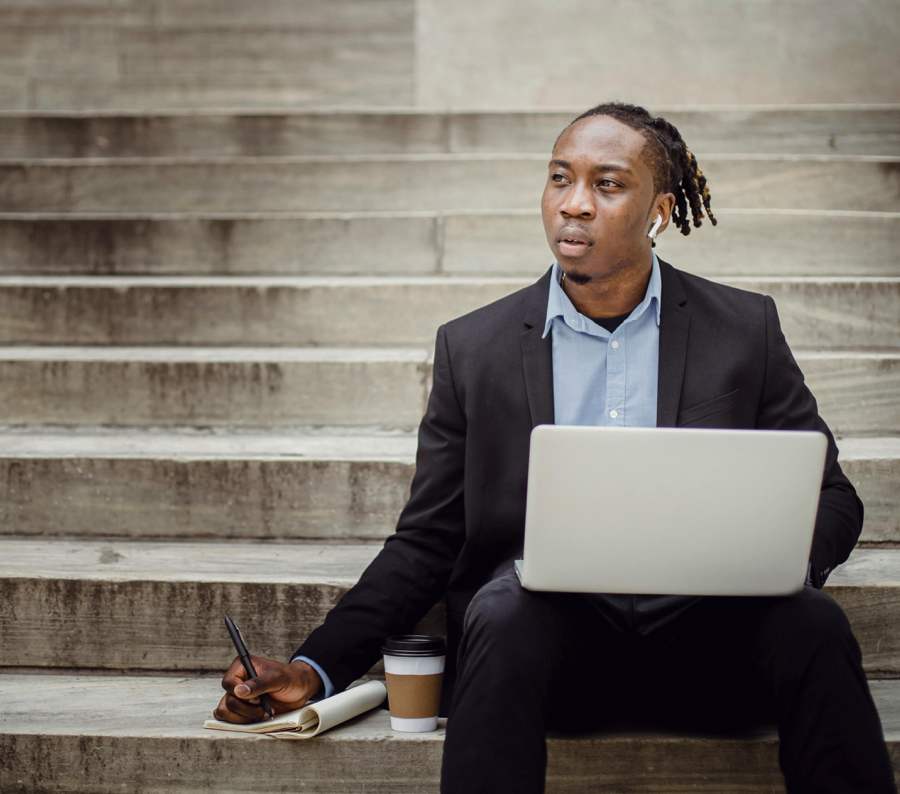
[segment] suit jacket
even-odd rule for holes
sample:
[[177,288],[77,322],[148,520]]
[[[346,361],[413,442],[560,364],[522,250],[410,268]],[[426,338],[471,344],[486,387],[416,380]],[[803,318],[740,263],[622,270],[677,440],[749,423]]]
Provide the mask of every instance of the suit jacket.
[[[445,693],[449,697],[463,616],[474,593],[522,554],[530,435],[534,426],[554,422],[551,336],[542,340],[550,278],[549,271],[537,283],[441,327],[437,334],[431,395],[419,430],[416,469],[409,500],[392,535],[359,580],[297,652],[315,660],[326,671],[339,692],[379,660],[384,637],[407,632],[446,594],[449,649]],[[774,301],[770,297],[720,285],[678,270],[660,260],[662,278],[657,423],[661,427],[754,428],[819,430],[828,437],[828,450],[811,555],[814,585],[821,587],[830,571],[848,557],[862,529],[862,505],[837,462],[837,448],[781,332]]]

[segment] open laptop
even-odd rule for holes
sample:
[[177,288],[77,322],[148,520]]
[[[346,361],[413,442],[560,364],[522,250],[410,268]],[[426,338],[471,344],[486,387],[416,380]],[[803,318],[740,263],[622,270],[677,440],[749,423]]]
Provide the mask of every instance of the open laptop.
[[524,587],[534,590],[575,592],[693,595],[783,595],[798,591],[805,582],[827,446],[826,437],[819,432],[648,428],[617,428],[540,425],[532,431],[523,558],[515,566]]

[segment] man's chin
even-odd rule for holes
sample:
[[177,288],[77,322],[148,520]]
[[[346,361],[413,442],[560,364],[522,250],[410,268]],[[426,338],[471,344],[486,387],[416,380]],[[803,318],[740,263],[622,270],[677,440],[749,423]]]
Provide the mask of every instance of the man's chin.
[[575,270],[569,270],[563,269],[563,272],[567,281],[580,286],[587,285],[594,277]]

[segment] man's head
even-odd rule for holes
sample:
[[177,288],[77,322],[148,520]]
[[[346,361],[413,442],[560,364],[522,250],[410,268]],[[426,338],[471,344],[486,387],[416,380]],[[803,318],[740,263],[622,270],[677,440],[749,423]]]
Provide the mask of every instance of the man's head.
[[643,108],[620,103],[609,103],[597,106],[578,117],[561,133],[554,148],[542,200],[543,221],[548,242],[568,278],[582,283],[649,262],[652,242],[647,236],[658,216],[663,219],[658,231],[665,230],[671,218],[684,235],[690,234],[689,205],[694,225],[700,227],[704,208],[712,223],[716,223],[709,206],[710,197],[705,178],[677,130],[662,118],[654,118]]

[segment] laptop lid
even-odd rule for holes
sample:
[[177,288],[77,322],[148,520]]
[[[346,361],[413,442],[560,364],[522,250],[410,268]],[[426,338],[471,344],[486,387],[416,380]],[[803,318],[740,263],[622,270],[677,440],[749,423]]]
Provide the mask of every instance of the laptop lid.
[[552,591],[692,595],[778,595],[796,592],[805,582],[827,446],[826,436],[818,432],[657,428],[616,428],[543,425],[532,430],[529,466],[524,552],[520,575],[525,588]]

